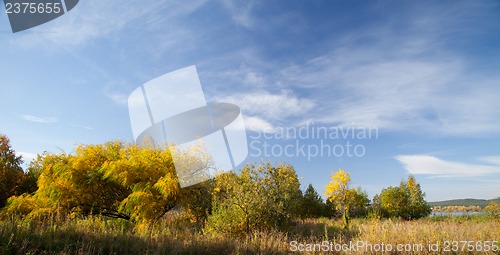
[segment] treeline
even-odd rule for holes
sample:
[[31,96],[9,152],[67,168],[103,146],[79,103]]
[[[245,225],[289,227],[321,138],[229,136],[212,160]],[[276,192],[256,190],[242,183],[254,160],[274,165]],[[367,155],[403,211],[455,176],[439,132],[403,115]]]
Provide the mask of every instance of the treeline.
[[[362,189],[351,187],[349,173],[342,170],[332,173],[330,184],[326,185],[325,202],[311,185],[302,193],[299,180],[293,167],[287,164],[256,163],[247,165],[237,173],[224,173],[202,183],[181,189],[169,150],[148,149],[116,141],[98,145],[80,145],[73,154],[42,154],[30,163],[26,173],[21,169],[21,157],[16,157],[7,137],[1,136],[1,162],[0,189],[3,208],[0,214],[6,216],[15,214],[27,218],[42,218],[56,214],[62,217],[80,215],[99,215],[139,222],[157,221],[172,212],[181,212],[183,217],[206,231],[213,231],[235,235],[253,230],[287,228],[296,218],[342,217],[346,227],[351,217],[391,217],[409,220],[428,216],[430,208],[424,199],[425,195],[416,180],[411,176],[396,186],[385,189],[371,201]],[[196,165],[196,169],[208,172],[212,165],[194,149],[175,156],[183,157],[185,162]]]
[[448,206],[478,206],[482,208],[484,208],[490,204],[491,202],[500,203],[500,198],[496,198],[498,199],[492,199],[488,200],[484,199],[458,199],[442,201],[434,202],[429,202],[430,207],[441,206],[441,207]]
[[407,180],[402,180],[399,186],[391,186],[382,190],[380,194],[374,196],[373,200],[370,200],[366,192],[362,191],[361,187],[355,188],[351,187],[351,181],[350,174],[341,169],[336,172],[332,173],[330,182],[326,186],[325,196],[327,199],[325,203],[310,184],[306,190],[302,199],[304,205],[301,216],[304,217],[342,217],[345,226],[348,227],[350,217],[389,218],[400,218],[406,220],[418,219],[426,216],[430,214],[431,210],[425,199],[425,193],[423,192],[413,176],[409,176]]
[[484,210],[479,206],[433,206],[432,209],[433,212],[444,212],[448,213],[449,212],[480,212]]

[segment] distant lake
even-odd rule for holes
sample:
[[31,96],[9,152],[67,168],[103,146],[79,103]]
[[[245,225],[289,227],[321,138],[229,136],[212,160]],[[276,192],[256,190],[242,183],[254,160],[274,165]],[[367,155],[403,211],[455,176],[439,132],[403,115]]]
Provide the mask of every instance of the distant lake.
[[432,217],[435,216],[450,216],[448,215],[455,216],[467,216],[479,214],[485,214],[485,212],[431,212],[430,216]]

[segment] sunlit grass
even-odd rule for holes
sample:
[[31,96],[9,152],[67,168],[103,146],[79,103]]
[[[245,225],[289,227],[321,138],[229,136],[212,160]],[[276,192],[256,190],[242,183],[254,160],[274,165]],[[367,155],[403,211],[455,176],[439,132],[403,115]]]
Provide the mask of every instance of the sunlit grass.
[[[204,232],[202,227],[181,218],[162,220],[148,224],[134,224],[125,220],[108,219],[99,217],[81,218],[77,217],[63,219],[55,217],[47,219],[24,219],[13,217],[0,221],[0,254],[226,254],[292,254],[290,242],[295,241],[302,244],[321,243],[325,241],[336,243],[356,243],[361,241],[373,244],[390,244],[394,247],[398,244],[423,244],[426,249],[422,252],[401,252],[396,254],[436,254],[445,253],[440,246],[440,252],[431,253],[427,251],[428,244],[447,241],[475,241],[500,240],[500,222],[490,220],[487,216],[451,217],[434,217],[413,221],[354,219],[348,229],[342,228],[342,221],[334,219],[312,219],[300,220],[289,226],[286,231],[270,231],[252,232],[242,237],[234,238],[211,232]],[[459,251],[451,254],[476,254],[480,252]],[[376,253],[358,250],[351,254],[371,254]],[[304,252],[300,254],[321,254],[318,252]],[[482,253],[485,254],[500,254],[497,252]]]

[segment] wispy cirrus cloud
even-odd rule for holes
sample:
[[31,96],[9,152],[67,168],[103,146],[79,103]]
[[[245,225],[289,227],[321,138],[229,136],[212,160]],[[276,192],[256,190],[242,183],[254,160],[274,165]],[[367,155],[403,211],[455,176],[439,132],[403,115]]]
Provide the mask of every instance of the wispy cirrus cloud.
[[259,117],[260,121],[256,121],[258,119],[250,120],[256,123],[259,123],[258,126],[265,127],[272,126],[269,121],[275,121],[280,122],[298,116],[305,114],[312,110],[316,105],[313,100],[299,97],[290,91],[284,90],[276,93],[271,93],[267,91],[261,91],[242,93],[238,93],[230,95],[218,97],[216,101],[233,103],[241,107],[244,114],[251,117]]
[[255,1],[245,1],[242,5],[241,3],[229,0],[222,0],[221,2],[228,11],[232,18],[234,22],[246,28],[250,29],[254,28],[256,21],[252,13],[253,8],[255,7],[256,3]]
[[493,174],[500,174],[500,156],[479,158],[480,161],[485,162],[482,164],[471,164],[453,161],[447,161],[431,155],[399,155],[394,158],[399,161],[410,174],[419,175],[430,175],[436,177],[472,177],[485,176]]
[[29,114],[23,114],[22,116],[21,114],[21,118],[27,121],[35,122],[38,123],[47,124],[54,123],[58,121],[58,119],[54,117],[42,117]]
[[[500,76],[492,74],[485,75],[478,71],[462,57],[424,42],[416,48],[408,41],[412,38],[398,38],[399,45],[389,45],[383,44],[359,47],[355,44],[334,50],[328,54],[309,60],[304,63],[290,66],[281,71],[286,84],[292,84],[301,89],[306,89],[321,103],[317,104],[323,111],[316,111],[316,119],[321,122],[343,125],[353,123],[393,130],[413,130],[417,127],[422,131],[444,134],[461,135],[496,133],[500,130],[500,94],[495,92],[496,86],[500,81]],[[421,56],[421,52],[439,52],[439,57]],[[392,47],[390,52],[387,47]]]
[[[468,136],[492,134],[500,134],[500,94],[497,87],[500,82],[500,75],[490,70],[477,68],[475,60],[459,51],[452,50],[448,45],[458,32],[463,37],[479,34],[472,18],[478,18],[470,9],[481,10],[486,7],[482,4],[462,2],[450,9],[447,5],[436,6],[437,10],[430,13],[408,12],[404,23],[398,24],[387,22],[352,31],[332,40],[320,55],[299,60],[294,63],[273,61],[256,60],[251,58],[245,60],[255,62],[254,68],[242,68],[221,73],[221,77],[227,78],[235,84],[239,83],[247,87],[251,84],[256,87],[286,87],[292,94],[301,95],[307,94],[307,98],[314,98],[314,107],[307,108],[301,113],[304,119],[311,120],[329,125],[347,126],[352,124],[364,126],[376,127],[392,131],[414,131],[443,135]],[[485,32],[500,26],[492,24],[484,24]],[[261,111],[261,116],[271,121],[274,117],[266,116],[271,111]],[[229,6],[233,13],[239,13]],[[259,108],[249,107],[248,111]],[[249,10],[240,6],[238,9]]]
[[[115,0],[106,1],[92,0],[80,2],[77,7],[63,16],[41,27],[35,29],[41,33],[34,35],[26,35],[32,39],[37,38],[41,35],[45,38],[55,41],[65,46],[74,46],[115,33],[135,23],[143,25],[151,23],[157,15],[158,10],[166,6],[169,7],[164,11],[162,16],[172,18],[179,17],[196,9],[203,4],[206,0],[190,1],[191,2],[162,0],[156,1],[133,1],[123,5],[123,2]],[[30,40],[24,40],[26,37],[19,38],[26,44],[30,44]]]
[[479,159],[485,162],[487,162],[491,164],[498,165],[500,166],[500,156],[490,156],[486,157],[482,157]]
[[127,105],[128,99],[128,95],[124,94],[125,93],[111,92],[108,91],[104,92],[104,95],[110,99],[115,103],[119,105]]
[[89,126],[82,125],[71,123],[70,123],[67,125],[74,127],[76,127],[88,130],[93,130],[93,128]]

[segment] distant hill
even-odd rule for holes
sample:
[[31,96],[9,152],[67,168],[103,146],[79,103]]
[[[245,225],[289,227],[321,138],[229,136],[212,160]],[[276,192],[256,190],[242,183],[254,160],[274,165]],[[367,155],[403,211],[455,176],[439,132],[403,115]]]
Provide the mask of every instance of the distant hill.
[[434,206],[479,206],[483,208],[487,206],[491,201],[495,201],[496,203],[500,203],[500,198],[492,199],[488,200],[484,199],[474,199],[469,198],[465,199],[458,199],[442,201],[434,202],[428,202],[428,203],[431,207]]

